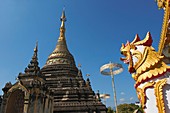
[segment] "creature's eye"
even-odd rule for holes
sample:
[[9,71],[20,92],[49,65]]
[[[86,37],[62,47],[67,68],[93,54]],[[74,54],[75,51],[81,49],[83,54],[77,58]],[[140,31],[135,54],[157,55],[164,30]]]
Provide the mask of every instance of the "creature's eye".
[[122,56],[123,55],[126,55],[127,53],[127,51],[121,51]]
[[121,51],[122,56],[123,55],[123,51]]

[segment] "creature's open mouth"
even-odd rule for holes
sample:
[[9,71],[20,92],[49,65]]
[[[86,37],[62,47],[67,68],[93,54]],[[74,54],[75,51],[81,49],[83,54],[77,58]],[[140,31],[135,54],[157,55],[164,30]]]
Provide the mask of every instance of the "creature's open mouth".
[[120,58],[120,60],[127,64],[129,64],[130,60],[126,58]]

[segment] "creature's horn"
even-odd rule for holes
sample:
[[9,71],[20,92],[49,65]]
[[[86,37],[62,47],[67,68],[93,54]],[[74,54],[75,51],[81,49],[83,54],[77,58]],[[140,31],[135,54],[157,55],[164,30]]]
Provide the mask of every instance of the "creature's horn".
[[152,38],[151,34],[149,33],[151,32],[148,32],[145,38],[145,39],[142,40],[135,43],[133,44],[138,45],[151,46],[153,41]]
[[125,46],[122,42],[122,46],[124,49]]
[[131,43],[132,44],[136,43],[136,42],[140,41],[139,35],[137,33],[134,39]]
[[126,46],[131,43],[128,41],[127,42],[125,46]]

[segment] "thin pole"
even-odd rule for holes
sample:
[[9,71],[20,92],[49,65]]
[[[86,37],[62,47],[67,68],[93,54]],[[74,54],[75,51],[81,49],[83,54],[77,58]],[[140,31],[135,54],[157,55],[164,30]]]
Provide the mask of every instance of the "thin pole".
[[105,106],[106,104],[106,98],[103,99]]
[[113,71],[110,67],[111,76],[112,80],[112,85],[114,96],[114,102],[116,109],[116,113],[118,113],[117,105],[116,92],[115,88],[114,79]]

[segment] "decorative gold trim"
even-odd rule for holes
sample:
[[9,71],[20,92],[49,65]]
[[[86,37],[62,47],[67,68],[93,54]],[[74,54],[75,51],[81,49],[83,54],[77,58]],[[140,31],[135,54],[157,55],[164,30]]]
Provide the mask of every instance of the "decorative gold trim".
[[[162,62],[162,63],[155,64],[159,67],[154,67],[150,68],[149,69],[149,70],[142,74],[138,74],[134,75],[139,77],[138,78],[135,84],[135,88],[136,87],[141,84],[141,83],[146,81],[151,80],[158,77],[163,76],[170,68],[169,66]],[[160,67],[158,66],[162,66]]]
[[[147,57],[148,53],[148,50],[149,52],[150,48],[145,47],[147,48],[145,48],[143,54],[144,52],[143,56],[139,51],[138,54],[140,54],[140,58],[138,62],[134,65],[135,70],[137,70],[145,61]],[[139,76],[138,74],[137,79]]]
[[159,8],[165,8],[166,4],[165,6],[167,0],[156,0],[158,7]]
[[160,39],[158,50],[159,55],[161,55],[165,44],[166,36],[168,27],[169,15],[169,9],[170,11],[169,6],[169,0],[166,0],[166,3],[164,9],[165,7],[164,16],[163,25],[162,26],[162,30],[161,34]]
[[146,83],[142,88],[137,88],[136,91],[137,89],[137,93],[138,99],[140,100],[143,110],[145,108],[146,100],[146,96],[145,92],[147,88],[152,87],[154,87],[155,82],[150,82]]
[[165,79],[163,79],[157,82],[156,83],[154,86],[155,93],[157,105],[159,113],[165,113],[165,106],[163,98],[163,87],[166,83],[167,81],[166,77]]
[[150,31],[149,33],[148,31],[144,39],[139,41],[137,41],[133,44],[136,45],[140,45],[151,46],[153,41],[152,38]]

